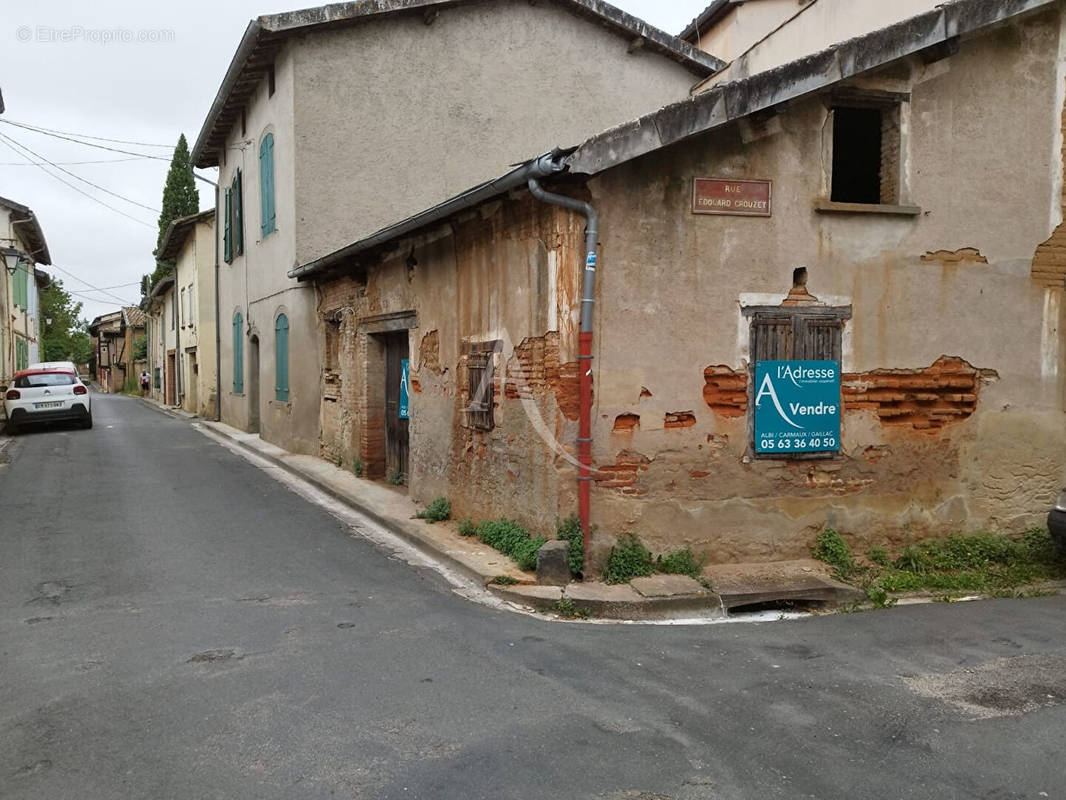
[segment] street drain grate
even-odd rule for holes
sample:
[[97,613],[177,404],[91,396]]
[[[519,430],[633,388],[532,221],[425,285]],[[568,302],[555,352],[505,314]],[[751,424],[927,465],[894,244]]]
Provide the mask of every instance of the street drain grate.
[[957,669],[947,673],[908,677],[902,679],[917,695],[940,700],[978,718],[990,718],[1019,715],[1066,702],[1066,655],[1031,655],[999,659],[977,667]]

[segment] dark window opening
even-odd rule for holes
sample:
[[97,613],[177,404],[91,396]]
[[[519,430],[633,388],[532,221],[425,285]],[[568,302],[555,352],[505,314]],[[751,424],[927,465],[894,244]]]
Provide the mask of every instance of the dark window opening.
[[268,97],[273,96],[275,92],[275,69],[273,64],[270,64],[267,68]]
[[245,136],[246,130],[246,111],[242,107],[241,114],[241,133],[242,137]]
[[838,106],[833,108],[833,151],[831,200],[835,202],[874,204],[883,202],[881,180],[883,111],[879,108],[863,108]]

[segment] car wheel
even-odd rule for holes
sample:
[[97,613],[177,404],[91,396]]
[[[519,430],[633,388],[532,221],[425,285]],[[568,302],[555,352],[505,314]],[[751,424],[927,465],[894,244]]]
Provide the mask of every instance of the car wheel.
[[8,436],[16,436],[18,433],[18,427],[16,423],[10,420],[7,420],[5,431]]
[[93,425],[93,422],[91,414],[84,418],[81,423],[81,427],[84,429],[92,429]]

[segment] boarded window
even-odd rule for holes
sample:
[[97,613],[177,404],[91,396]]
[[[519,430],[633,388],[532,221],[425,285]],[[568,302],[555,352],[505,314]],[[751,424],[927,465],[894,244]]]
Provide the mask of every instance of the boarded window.
[[[751,317],[750,340],[751,352],[749,380],[749,387],[755,386],[755,366],[759,361],[836,361],[839,367],[842,357],[842,338],[844,321],[852,316],[850,307],[785,308],[779,307],[763,307],[758,309],[747,309],[746,313]],[[823,458],[834,453],[758,454],[758,458]],[[750,420],[751,435],[754,436],[754,421]],[[749,410],[755,406],[749,396]]]
[[243,181],[241,169],[237,169],[232,182],[230,192],[230,208],[228,212],[231,216],[229,222],[231,230],[232,250],[233,256],[243,255],[244,249],[243,218]]
[[231,263],[233,259],[233,241],[232,218],[232,209],[233,205],[232,190],[228,188],[223,189],[224,203],[223,234],[223,258],[226,263]]
[[478,430],[492,430],[494,426],[495,385],[494,364],[494,356],[501,345],[497,340],[488,342],[471,343],[466,346],[467,392],[467,405],[466,410],[468,427]]

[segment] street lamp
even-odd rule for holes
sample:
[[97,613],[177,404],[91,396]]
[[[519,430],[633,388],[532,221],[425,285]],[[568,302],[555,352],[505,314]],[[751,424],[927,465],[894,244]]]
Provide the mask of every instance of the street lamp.
[[19,264],[22,258],[22,253],[14,248],[0,248],[0,257],[3,261],[3,265],[8,274],[13,276],[16,272]]

